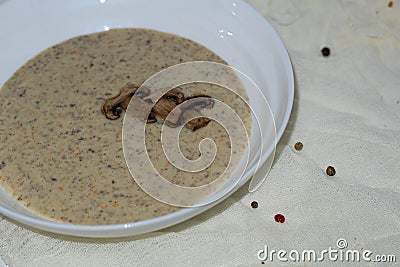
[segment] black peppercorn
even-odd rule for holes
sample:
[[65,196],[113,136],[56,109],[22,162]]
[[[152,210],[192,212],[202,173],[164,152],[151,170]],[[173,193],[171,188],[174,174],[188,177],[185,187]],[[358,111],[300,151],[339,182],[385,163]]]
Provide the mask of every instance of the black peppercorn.
[[334,176],[336,173],[335,168],[332,166],[328,166],[326,170],[326,174],[329,176]]
[[296,149],[294,150],[301,151],[303,147],[303,143],[301,142],[297,142],[294,147]]
[[251,207],[255,209],[258,208],[258,202],[257,201],[253,201],[251,204]]
[[324,57],[328,57],[330,54],[330,49],[327,47],[323,47],[325,48],[322,48],[321,52]]

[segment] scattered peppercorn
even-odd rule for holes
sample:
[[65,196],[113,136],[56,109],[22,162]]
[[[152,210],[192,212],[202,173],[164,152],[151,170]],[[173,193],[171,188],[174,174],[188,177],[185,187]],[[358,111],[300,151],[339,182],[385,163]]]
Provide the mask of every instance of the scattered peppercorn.
[[322,48],[321,52],[324,57],[328,57],[330,54],[330,49],[327,47],[323,47],[325,48]]
[[334,176],[336,173],[335,168],[332,166],[328,166],[326,170],[326,174],[329,176]]
[[388,7],[391,8],[393,7],[393,1],[391,1],[388,3]]
[[52,181],[57,181],[57,179],[55,178],[51,178]]
[[114,182],[116,181],[112,180],[112,184],[116,183]]
[[301,142],[297,142],[294,147],[296,149],[294,150],[301,151],[303,148],[303,143]]
[[254,209],[258,208],[258,202],[257,201],[253,201],[251,204],[251,207]]
[[284,223],[285,222],[285,218],[284,215],[280,214],[276,214],[274,217],[275,221],[280,223]]

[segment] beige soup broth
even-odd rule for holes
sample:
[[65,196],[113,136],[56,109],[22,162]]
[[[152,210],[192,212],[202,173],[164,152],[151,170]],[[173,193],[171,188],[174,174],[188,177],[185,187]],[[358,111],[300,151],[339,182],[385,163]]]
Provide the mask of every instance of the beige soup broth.
[[[122,143],[122,118],[111,120],[105,117],[101,109],[106,100],[115,96],[128,84],[141,84],[154,74],[165,68],[184,62],[197,61],[212,61],[226,64],[220,57],[202,45],[176,35],[145,29],[117,29],[75,37],[45,50],[18,69],[0,90],[0,184],[7,193],[28,209],[50,220],[74,224],[97,225],[124,223],[147,219],[168,214],[181,209],[157,201],[142,191],[130,174],[124,158]],[[217,157],[211,166],[196,174],[182,171],[171,165],[162,153],[159,130],[163,119],[158,118],[156,123],[149,124],[146,133],[146,142],[149,155],[157,170],[175,184],[186,186],[199,186],[213,181],[225,168],[229,161],[230,141],[223,127],[214,121],[195,131],[183,127],[180,142],[183,154],[191,160],[199,157],[198,142],[206,137],[213,139],[218,147]],[[243,119],[248,127],[251,123],[250,111],[240,98],[219,86],[198,83],[179,87],[185,95],[206,94],[228,103]]]

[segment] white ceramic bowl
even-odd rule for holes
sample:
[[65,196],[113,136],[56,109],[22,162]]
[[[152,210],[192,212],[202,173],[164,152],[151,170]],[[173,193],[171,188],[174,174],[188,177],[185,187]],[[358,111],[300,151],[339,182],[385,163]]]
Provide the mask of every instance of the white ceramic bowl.
[[[202,44],[217,53],[231,65],[247,75],[259,86],[269,102],[275,120],[277,141],[281,138],[287,124],[291,112],[294,94],[294,81],[291,63],[287,52],[278,35],[269,23],[249,5],[241,0],[149,0],[143,1],[139,0],[59,1],[45,0],[39,1],[8,0],[0,4],[0,24],[2,28],[0,35],[0,86],[4,84],[18,68],[35,55],[48,47],[72,37],[83,34],[107,30],[111,28],[132,27],[149,28],[180,35]],[[123,224],[96,226],[73,225],[53,222],[37,216],[21,206],[0,189],[0,213],[25,224],[47,231],[69,235],[92,237],[116,237],[133,235],[153,231],[173,225],[199,214],[221,201],[227,196],[212,204],[195,208],[187,208],[168,215],[148,220]],[[273,152],[274,142],[269,142],[261,157],[263,163]],[[249,180],[256,167],[254,163],[244,175],[241,184]],[[251,92],[249,92],[251,105],[257,109],[266,109],[252,99]],[[255,146],[259,140],[251,139],[251,145]]]

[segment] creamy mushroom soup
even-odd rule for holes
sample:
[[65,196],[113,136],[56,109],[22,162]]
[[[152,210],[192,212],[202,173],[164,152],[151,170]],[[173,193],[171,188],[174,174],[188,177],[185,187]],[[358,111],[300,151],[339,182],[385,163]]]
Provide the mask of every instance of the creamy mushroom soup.
[[[118,95],[125,86],[142,84],[148,78],[161,70],[178,63],[202,60],[225,63],[219,56],[203,46],[190,40],[174,35],[146,29],[114,29],[109,31],[80,36],[48,48],[22,66],[2,87],[0,93],[0,183],[4,190],[22,205],[50,220],[74,224],[97,225],[124,223],[147,219],[171,213],[180,208],[162,203],[147,195],[135,182],[128,170],[124,157],[122,143],[122,117],[110,119],[102,111],[105,102]],[[230,153],[230,140],[222,126],[212,121],[196,130],[185,128],[181,131],[180,142],[183,154],[191,160],[199,157],[198,142],[207,137],[214,140],[219,150],[214,163],[205,170],[195,174],[179,170],[170,164],[162,152],[160,141],[160,128],[163,118],[153,114],[157,121],[149,124],[146,130],[146,142],[149,155],[158,171],[170,181],[178,185],[197,186],[211,182],[222,172],[229,161]],[[250,110],[239,97],[220,86],[200,83],[194,83],[177,88],[186,96],[204,94],[228,103],[239,114],[249,128],[251,123]],[[120,116],[123,111],[116,108],[113,113]]]

